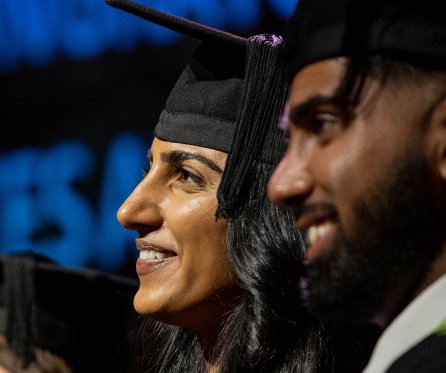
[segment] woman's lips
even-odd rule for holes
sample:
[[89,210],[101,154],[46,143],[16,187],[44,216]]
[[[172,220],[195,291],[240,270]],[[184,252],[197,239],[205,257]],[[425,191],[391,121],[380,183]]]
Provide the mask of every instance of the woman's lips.
[[174,255],[176,256],[172,256],[161,259],[153,258],[155,259],[143,259],[139,257],[136,263],[136,271],[138,275],[146,275],[154,271],[159,268],[169,264],[178,259],[178,256]]
[[140,252],[140,255],[137,261],[136,266],[136,271],[138,275],[145,275],[152,272],[157,269],[171,263],[173,261],[179,257],[174,251],[150,242],[145,239],[141,238],[136,238],[136,244],[137,248]]
[[176,254],[175,251],[156,244],[148,241],[146,239],[142,238],[136,238],[135,243],[136,241],[136,246],[139,251],[154,251],[164,253],[171,253]]

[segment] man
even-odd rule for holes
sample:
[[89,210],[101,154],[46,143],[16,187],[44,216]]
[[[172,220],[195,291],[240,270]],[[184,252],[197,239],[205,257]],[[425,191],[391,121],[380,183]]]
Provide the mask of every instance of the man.
[[446,2],[428,0],[416,3],[398,0],[365,1],[345,0],[301,0],[290,22],[288,36],[285,40],[292,82],[287,114],[282,125],[290,134],[289,149],[269,182],[269,197],[281,206],[296,209],[298,226],[306,232],[309,240],[307,273],[302,282],[302,296],[310,311],[324,319],[361,323],[373,321],[385,328],[365,372],[446,372],[446,64]]

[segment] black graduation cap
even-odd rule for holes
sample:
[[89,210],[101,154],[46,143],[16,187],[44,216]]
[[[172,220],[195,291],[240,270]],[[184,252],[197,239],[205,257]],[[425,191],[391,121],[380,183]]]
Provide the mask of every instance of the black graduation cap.
[[129,0],[106,0],[107,4],[133,14],[149,21],[198,39],[202,41],[171,92],[155,130],[155,136],[163,140],[200,146],[228,152],[228,158],[217,195],[219,202],[217,217],[222,215],[226,217],[236,216],[248,198],[248,191],[252,186],[254,171],[258,163],[276,164],[280,159],[284,151],[283,138],[277,124],[286,100],[288,89],[286,78],[286,67],[282,60],[282,38],[272,35],[259,35],[247,39],[218,30],[178,17],[164,13]]
[[136,358],[135,351],[138,317],[132,303],[139,286],[138,281],[89,269],[72,269],[63,267],[39,254],[28,253],[0,256],[0,334],[5,336],[15,355],[22,359],[25,366],[34,361],[36,348],[48,351],[63,358],[77,372],[126,372]]
[[303,67],[317,61],[342,56],[353,57],[358,59],[377,54],[397,60],[404,61],[423,68],[446,71],[446,0],[429,0],[419,1],[395,0],[300,0],[292,17],[285,38],[287,55],[290,60],[290,74],[293,75]]

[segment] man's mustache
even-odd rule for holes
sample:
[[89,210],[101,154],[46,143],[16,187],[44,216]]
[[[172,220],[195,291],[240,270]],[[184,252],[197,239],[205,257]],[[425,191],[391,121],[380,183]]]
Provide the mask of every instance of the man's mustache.
[[332,204],[327,202],[319,202],[315,203],[305,203],[299,206],[292,209],[291,211],[296,220],[297,220],[303,215],[310,213],[314,213],[325,216],[329,220],[335,220],[338,216],[338,211],[336,207]]

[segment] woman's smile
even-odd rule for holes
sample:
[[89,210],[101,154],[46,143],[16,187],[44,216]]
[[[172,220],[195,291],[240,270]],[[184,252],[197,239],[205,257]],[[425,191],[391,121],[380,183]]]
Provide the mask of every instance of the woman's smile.
[[157,245],[140,238],[136,238],[136,246],[140,253],[136,265],[136,271],[139,276],[142,276],[152,272],[157,269],[171,263],[174,259],[178,259],[178,255],[173,251],[163,247]]

